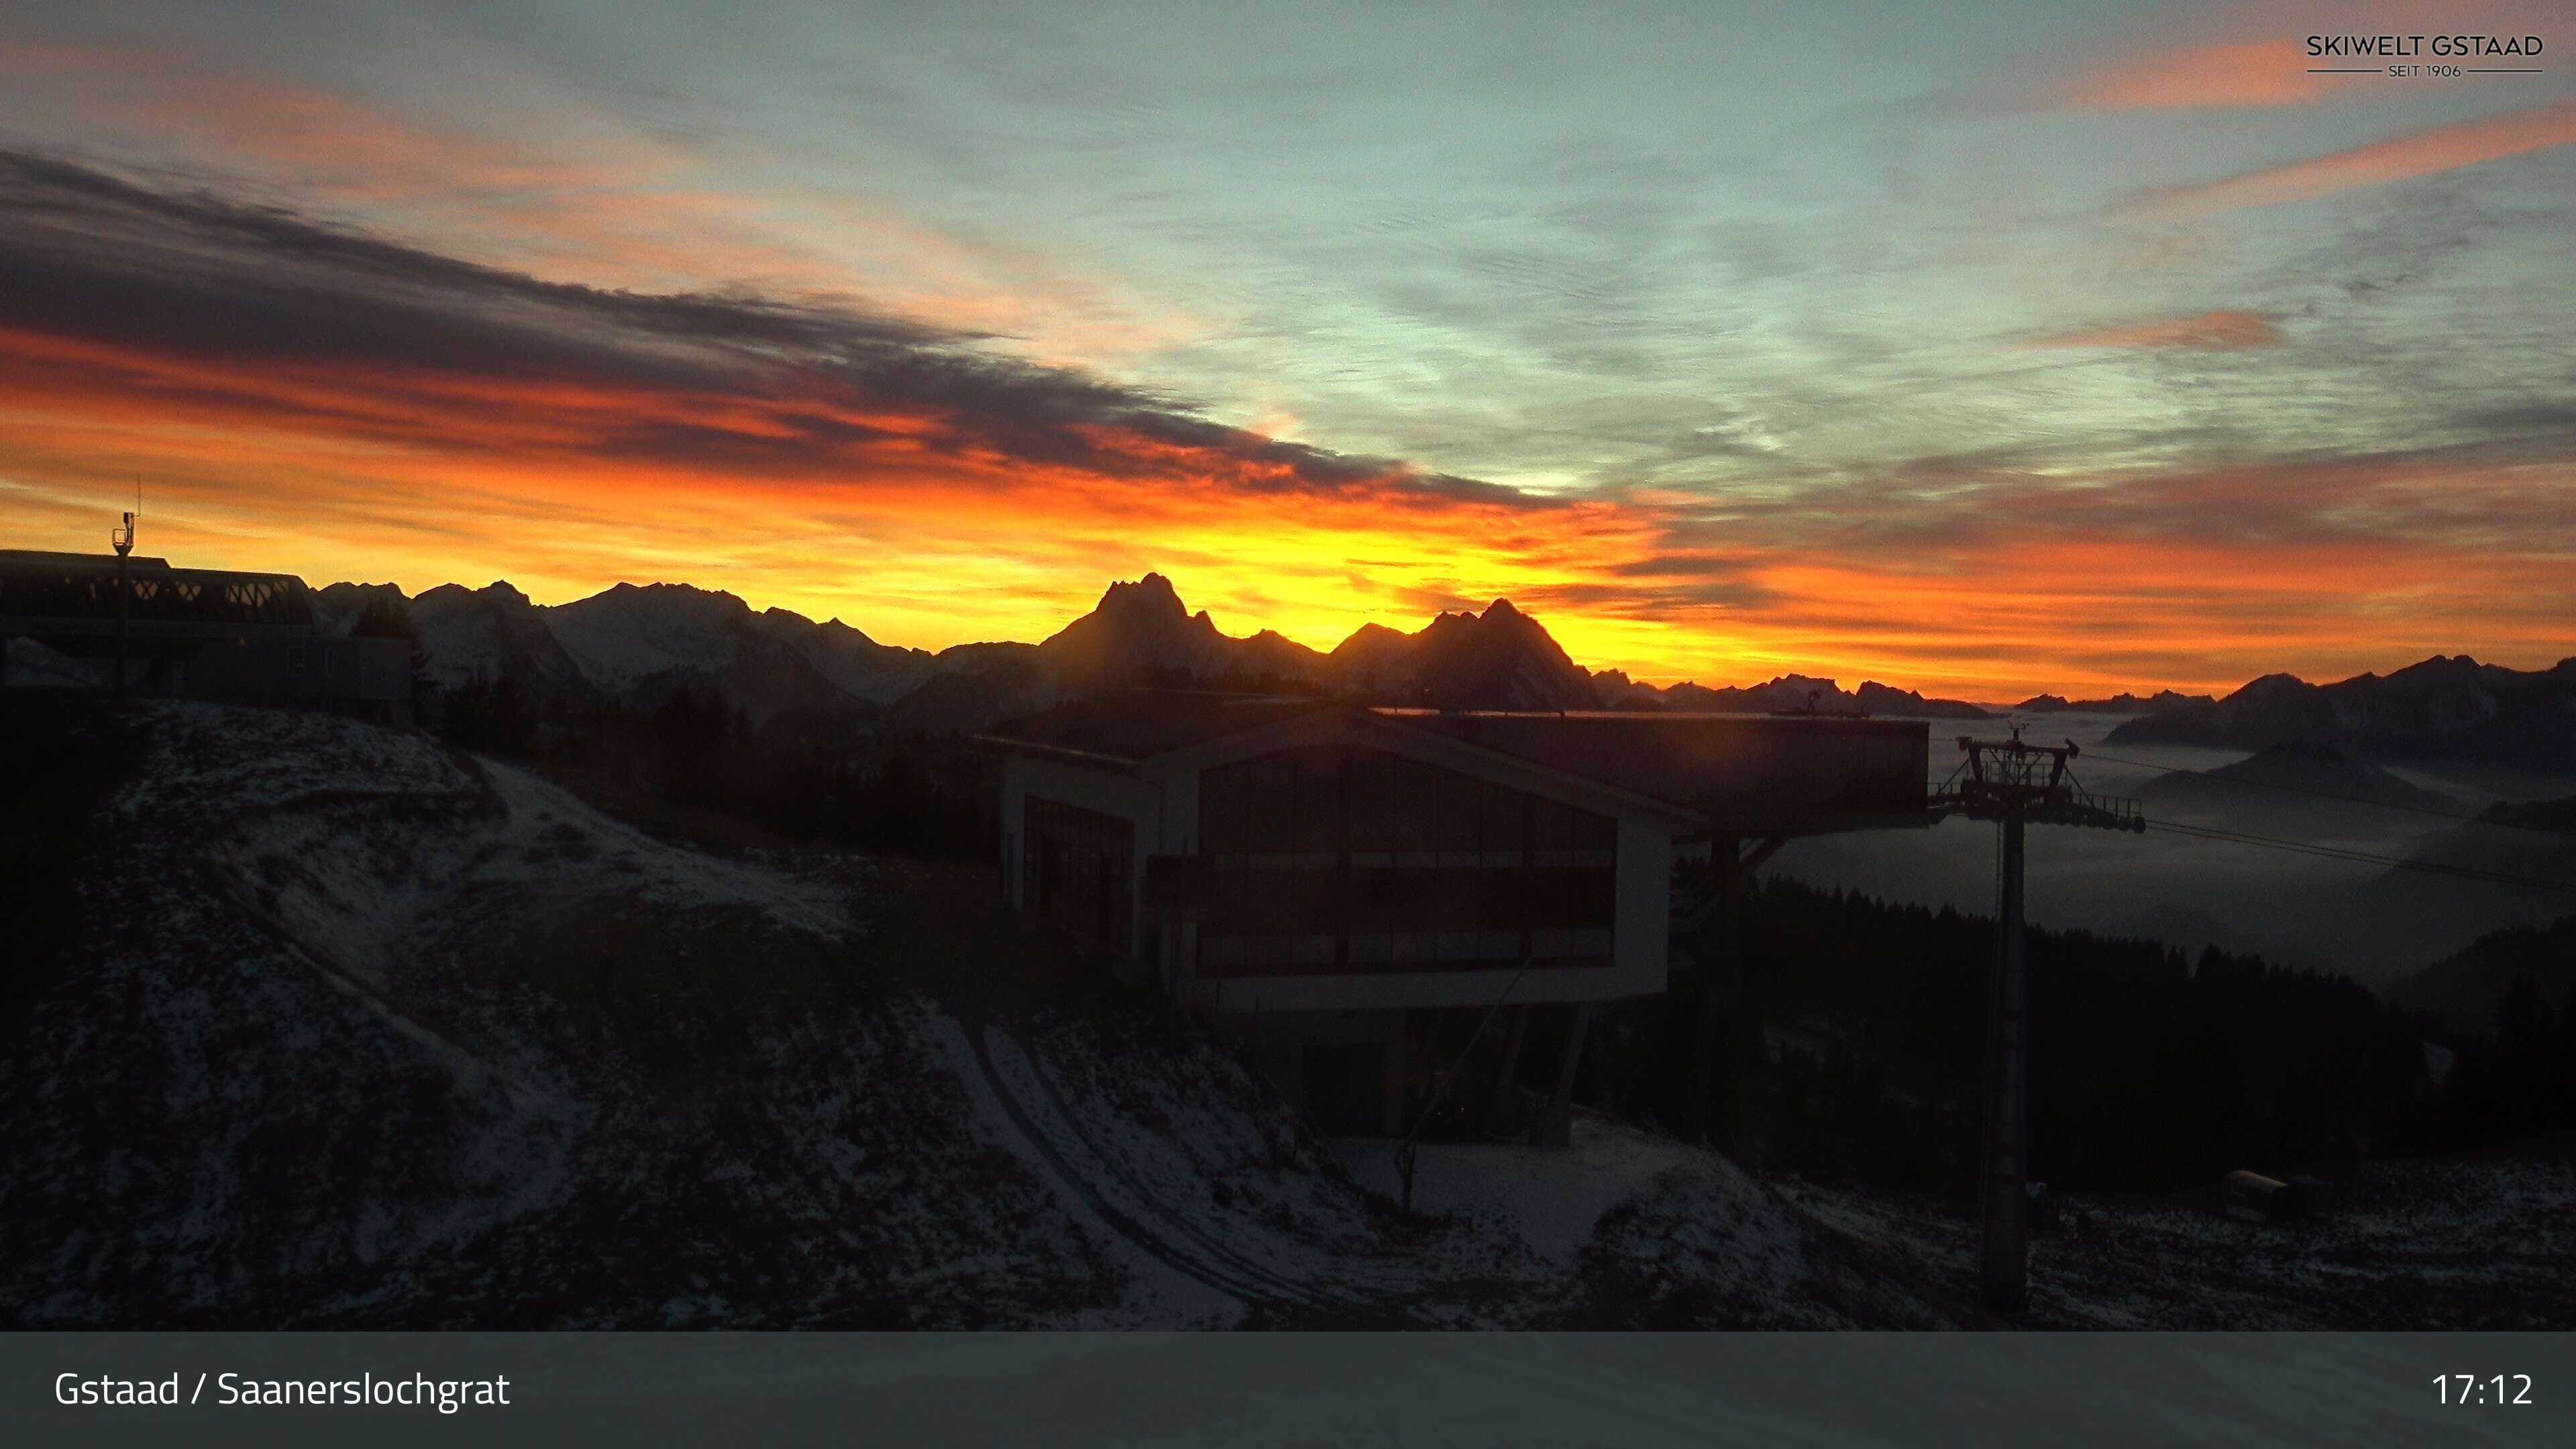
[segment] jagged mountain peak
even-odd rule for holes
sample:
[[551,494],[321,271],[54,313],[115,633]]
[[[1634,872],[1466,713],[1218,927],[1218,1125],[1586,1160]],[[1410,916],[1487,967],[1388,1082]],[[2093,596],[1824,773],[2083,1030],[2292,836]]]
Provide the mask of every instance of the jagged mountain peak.
[[1375,624],[1362,625],[1332,653],[1344,692],[1380,702],[1462,707],[1557,709],[1598,707],[1602,697],[1590,674],[1572,661],[1539,621],[1500,597],[1480,614],[1470,611],[1441,612],[1417,633],[1407,634]]
[[1158,572],[1148,572],[1135,581],[1113,581],[1104,592],[1094,610],[1094,614],[1114,614],[1134,616],[1159,616],[1185,620],[1190,614],[1171,580]]
[[496,580],[479,588],[453,583],[437,585],[416,596],[414,603],[478,601],[501,604],[515,608],[535,608],[527,595],[506,580]]
[[1222,634],[1207,611],[1191,612],[1168,577],[1150,571],[1138,580],[1112,582],[1092,611],[1076,619],[1036,647],[1065,682],[1079,689],[1142,679],[1220,680],[1312,672],[1321,657],[1274,635],[1275,644]]
[[728,591],[704,589],[691,584],[656,582],[641,584],[622,580],[604,591],[561,607],[610,606],[632,609],[636,608],[699,611],[729,615],[748,615],[752,612],[744,600]]

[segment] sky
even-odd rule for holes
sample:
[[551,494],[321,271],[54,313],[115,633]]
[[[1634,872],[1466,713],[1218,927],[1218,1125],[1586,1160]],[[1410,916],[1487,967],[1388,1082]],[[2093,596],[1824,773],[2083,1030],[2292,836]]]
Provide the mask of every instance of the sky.
[[[624,582],[689,581],[922,647],[1049,634],[1117,580],[1157,569],[1232,634],[1271,627],[1312,646],[1509,596],[1584,662],[1661,682],[1747,683],[1790,670],[1983,699],[2385,672],[2437,652],[2543,668],[2576,648],[2576,14],[2546,0],[2256,3],[1234,4],[115,4],[18,0],[0,13],[0,546],[96,549],[142,482],[142,550],[180,562],[425,587],[506,579],[548,604]],[[2311,58],[2307,36],[2427,36],[2401,61]],[[2537,37],[2539,56],[2441,57],[2431,36]],[[2309,68],[2397,62],[2540,73],[2312,75]]]

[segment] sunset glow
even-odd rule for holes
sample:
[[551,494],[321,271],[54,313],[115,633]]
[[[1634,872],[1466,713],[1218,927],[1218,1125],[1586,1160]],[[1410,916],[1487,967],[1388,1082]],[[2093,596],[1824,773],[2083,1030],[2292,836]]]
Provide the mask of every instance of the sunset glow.
[[[1865,55],[1821,38],[1868,27],[1786,6],[1723,21],[1686,6],[1481,38],[1331,15],[1276,35],[1030,15],[1049,42],[1011,55],[926,19],[837,15],[728,32],[701,11],[604,8],[519,24],[347,16],[363,46],[181,9],[150,19],[40,3],[0,19],[0,528],[7,546],[97,550],[142,481],[144,551],[187,563],[426,587],[507,579],[547,604],[627,581],[686,581],[923,647],[1050,634],[1116,580],[1159,570],[1230,634],[1273,628],[1311,647],[1509,596],[1589,666],[1728,685],[1793,670],[1979,699],[2165,687],[2223,691],[2275,669],[2328,679],[2455,652],[2530,669],[2576,652],[2576,295],[2564,275],[2576,218],[2576,69],[2444,83],[2310,75],[2291,32],[2372,18],[2386,7],[2054,8],[1883,36]],[[2547,31],[2520,9],[2442,6],[2444,30]]]

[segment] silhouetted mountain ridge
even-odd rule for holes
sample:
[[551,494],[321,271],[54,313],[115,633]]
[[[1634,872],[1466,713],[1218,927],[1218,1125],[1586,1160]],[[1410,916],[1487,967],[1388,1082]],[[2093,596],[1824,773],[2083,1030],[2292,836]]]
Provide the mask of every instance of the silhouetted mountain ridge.
[[2177,744],[2255,750],[2300,739],[2329,743],[2358,758],[2378,763],[2491,766],[2564,772],[2576,761],[2576,658],[2564,659],[2548,670],[2520,671],[2459,656],[2430,658],[2384,677],[2369,673],[2327,685],[2313,685],[2286,673],[2266,674],[2217,702],[2176,707],[2123,723],[2106,737],[2109,744]]
[[2159,803],[2203,805],[2219,809],[2247,805],[2249,794],[2271,809],[2331,806],[2337,801],[2421,811],[2465,814],[2461,802],[2451,796],[2416,786],[2385,769],[2357,759],[2332,746],[2309,740],[2294,740],[2268,746],[2243,761],[2204,772],[2177,771],[2159,776],[2139,788],[2140,797]]
[[2560,1009],[2576,992],[2576,915],[2565,916],[2544,927],[2518,926],[2486,934],[2461,951],[2432,964],[2397,988],[2392,997],[2400,1004],[2438,1012],[2456,1031],[2471,1032],[2491,1030],[2496,1024],[2497,1009],[2519,978],[2530,977],[2546,1005]]
[[2045,693],[2025,700],[2012,707],[2015,711],[2030,713],[2077,712],[2094,713],[2142,714],[2216,703],[2215,697],[2205,695],[2186,695],[2171,689],[2165,689],[2145,698],[2125,691],[2111,697],[2072,701],[2063,696]]
[[[434,682],[508,681],[540,707],[617,703],[647,709],[685,689],[711,692],[758,723],[781,717],[839,729],[875,718],[892,733],[951,734],[1095,689],[1136,682],[1319,693],[1369,702],[1453,708],[1555,709],[1636,708],[1723,712],[1801,711],[1942,719],[1989,718],[1987,708],[1868,681],[1847,692],[1834,679],[1790,673],[1751,686],[1651,685],[1614,670],[1592,673],[1572,659],[1538,619],[1507,600],[1437,615],[1415,632],[1366,623],[1326,654],[1264,629],[1242,638],[1223,632],[1206,610],[1190,611],[1170,578],[1153,572],[1109,585],[1095,606],[1039,643],[976,642],[934,652],[882,644],[838,619],[818,623],[784,608],[755,612],[736,595],[682,584],[623,584],[565,605],[540,606],[504,580],[477,589],[444,584],[407,600],[393,584],[334,583],[315,594],[324,621],[344,631],[369,602],[407,607]],[[2110,740],[2260,747],[2300,738],[2328,738],[2360,760],[2440,760],[2456,749],[2482,760],[2564,766],[2576,757],[2576,658],[2539,674],[2479,665],[2463,656],[2321,687],[2271,674],[2219,701],[2167,692],[2072,703],[2044,694],[2018,707],[2026,710],[2155,708],[2115,729]]]
[[1604,686],[1610,707],[1654,707],[1703,712],[1767,712],[1816,710],[1825,713],[1940,719],[1980,719],[1992,717],[1984,707],[1957,700],[1925,698],[1922,694],[1868,680],[1847,693],[1832,679],[1785,673],[1761,685],[1714,688],[1687,681],[1661,689],[1630,681],[1623,672],[1607,671],[1594,677]]

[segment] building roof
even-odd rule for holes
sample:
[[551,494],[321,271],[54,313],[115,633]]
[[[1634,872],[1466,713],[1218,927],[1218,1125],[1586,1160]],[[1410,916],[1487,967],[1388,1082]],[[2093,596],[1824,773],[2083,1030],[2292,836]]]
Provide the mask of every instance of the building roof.
[[1892,824],[1925,811],[1929,726],[1923,721],[1836,716],[1620,711],[1546,713],[1379,711],[1414,728],[1679,806],[1700,815],[1717,834],[1758,834],[1849,825],[1854,817],[1882,818]]
[[312,632],[318,626],[309,591],[300,578],[285,574],[173,568],[158,557],[132,557],[121,575],[114,555],[0,549],[0,619],[11,633],[41,637],[97,634],[112,631],[121,612],[136,633],[165,635]]
[[1310,714],[1342,712],[1378,729],[1417,733],[1671,807],[1713,833],[1755,835],[1929,823],[1925,802],[1929,728],[1925,721],[1794,715],[1732,715],[1629,711],[1523,713],[1366,708],[1327,699],[1242,696],[1176,690],[1136,690],[1093,696],[987,730],[976,738],[994,746],[1120,770]]
[[[0,570],[23,568],[113,573],[119,561],[114,554],[89,554],[65,551],[0,549]],[[164,557],[134,555],[125,560],[130,570],[169,570],[170,566]]]
[[1103,763],[1129,765],[1306,714],[1352,708],[1336,701],[1311,697],[1254,696],[1172,689],[1137,689],[1096,694],[989,728],[974,738],[1001,747],[1086,758]]

